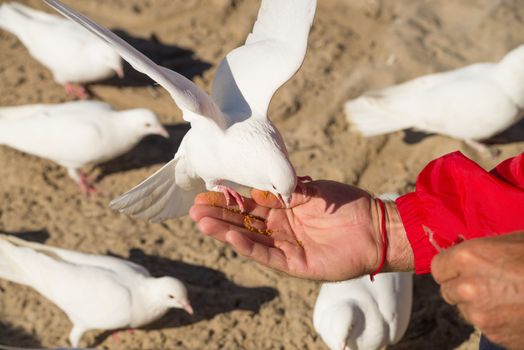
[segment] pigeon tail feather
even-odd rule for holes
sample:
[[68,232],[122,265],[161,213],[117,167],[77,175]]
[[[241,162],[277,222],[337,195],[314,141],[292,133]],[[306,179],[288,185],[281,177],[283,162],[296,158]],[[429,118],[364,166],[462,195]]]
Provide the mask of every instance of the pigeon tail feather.
[[25,278],[26,274],[20,267],[15,256],[13,256],[13,250],[17,247],[6,240],[0,238],[0,278],[16,283],[27,285],[29,284],[29,281]]
[[404,124],[395,118],[394,115],[383,108],[375,98],[364,96],[353,100],[346,102],[344,109],[348,123],[357,130],[364,136],[374,136],[384,134],[411,127],[411,125]]

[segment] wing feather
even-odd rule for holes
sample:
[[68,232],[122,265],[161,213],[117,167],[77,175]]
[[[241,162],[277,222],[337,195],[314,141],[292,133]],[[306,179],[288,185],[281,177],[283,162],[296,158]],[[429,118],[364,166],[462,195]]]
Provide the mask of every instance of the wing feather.
[[302,64],[306,51],[309,32],[316,9],[316,0],[263,0],[259,11],[257,20],[244,45],[230,52],[218,67],[212,90],[212,97],[222,111],[237,114],[232,117],[244,119],[255,113],[266,117],[268,107],[272,97],[276,90],[295,74]]
[[66,17],[82,26],[114,48],[117,53],[137,70],[147,75],[167,90],[170,94],[178,106],[185,112],[188,111],[192,113],[184,113],[184,118],[191,123],[193,116],[203,116],[209,118],[222,128],[225,129],[228,124],[226,117],[222,115],[211,98],[201,89],[190,80],[179,74],[164,67],[158,65],[137,50],[112,32],[57,0],[44,0],[47,4]]

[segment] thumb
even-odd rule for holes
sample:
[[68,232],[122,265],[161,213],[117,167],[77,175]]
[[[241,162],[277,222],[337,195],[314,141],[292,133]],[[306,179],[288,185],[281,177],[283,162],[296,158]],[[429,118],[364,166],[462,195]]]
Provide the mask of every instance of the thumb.
[[[258,205],[270,208],[279,209],[285,209],[285,205],[282,200],[269,191],[263,191],[256,189],[252,189],[251,193],[251,197]],[[290,208],[298,206],[307,202],[311,198],[311,194],[313,191],[313,187],[308,183],[303,183],[297,187],[292,195],[290,203]]]

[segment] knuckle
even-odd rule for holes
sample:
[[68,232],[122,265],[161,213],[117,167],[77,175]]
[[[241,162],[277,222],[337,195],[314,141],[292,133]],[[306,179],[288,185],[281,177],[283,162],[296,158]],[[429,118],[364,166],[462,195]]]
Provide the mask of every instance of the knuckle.
[[490,319],[489,315],[483,312],[475,311],[473,311],[468,314],[470,315],[465,315],[468,320],[474,325],[483,330],[490,327]]
[[475,251],[468,245],[464,244],[463,246],[459,246],[454,255],[457,264],[458,264],[467,266],[477,260],[477,255]]
[[476,299],[478,297],[480,290],[479,286],[475,283],[470,281],[465,281],[467,282],[462,282],[457,285],[456,287],[456,291],[457,295],[461,300],[468,301],[472,301]]

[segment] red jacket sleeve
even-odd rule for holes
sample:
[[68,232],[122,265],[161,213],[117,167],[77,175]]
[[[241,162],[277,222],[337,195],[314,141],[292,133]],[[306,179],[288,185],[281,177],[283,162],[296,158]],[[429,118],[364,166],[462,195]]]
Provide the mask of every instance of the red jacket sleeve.
[[409,193],[397,199],[396,203],[414,254],[416,273],[430,273],[431,260],[439,251],[467,239],[510,233],[519,230],[524,230],[524,153],[503,162],[489,173],[459,152],[454,152],[430,162],[419,175],[417,179],[415,192]]

